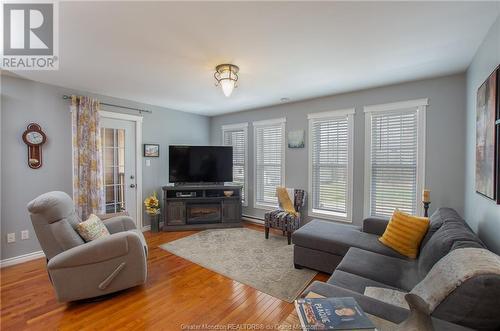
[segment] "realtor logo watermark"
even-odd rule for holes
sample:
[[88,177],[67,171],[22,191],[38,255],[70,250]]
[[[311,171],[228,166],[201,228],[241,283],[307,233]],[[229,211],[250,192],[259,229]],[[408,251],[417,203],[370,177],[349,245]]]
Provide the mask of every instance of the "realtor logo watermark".
[[1,69],[12,70],[58,70],[58,6],[57,2],[44,1],[42,2],[27,2],[13,1],[11,2],[3,2],[2,7],[2,14],[3,22],[2,26],[3,32],[2,51],[0,65]]

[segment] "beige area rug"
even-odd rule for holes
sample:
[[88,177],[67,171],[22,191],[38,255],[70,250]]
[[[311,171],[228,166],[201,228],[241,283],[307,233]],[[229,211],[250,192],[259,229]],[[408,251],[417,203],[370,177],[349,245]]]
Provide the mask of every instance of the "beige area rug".
[[286,237],[270,234],[270,238],[266,240],[263,232],[253,230],[245,228],[237,228],[233,229],[206,230],[178,240],[161,245],[161,248],[204,267],[280,299],[292,303],[318,272],[306,269],[295,269],[293,263],[293,245],[287,245]]

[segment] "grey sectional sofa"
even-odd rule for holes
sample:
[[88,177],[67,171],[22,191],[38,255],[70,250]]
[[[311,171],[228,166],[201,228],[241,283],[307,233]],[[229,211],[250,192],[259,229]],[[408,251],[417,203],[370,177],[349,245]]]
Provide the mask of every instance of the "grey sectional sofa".
[[[377,238],[383,234],[389,221],[380,219],[365,219],[362,227],[317,220],[313,220],[295,232],[292,238],[294,245],[294,262],[297,268],[305,267],[333,274],[326,283],[315,281],[305,292],[313,291],[326,296],[353,296],[367,312],[398,323],[407,318],[407,310],[363,295],[366,286],[372,286],[402,290],[408,292],[423,279],[435,263],[453,249],[468,247],[484,248],[483,244],[455,210],[448,208],[440,208],[431,216],[429,229],[422,242],[418,259],[412,261],[380,243]],[[433,312],[433,317],[475,329],[486,330],[500,330],[500,306],[497,301],[500,296],[500,277],[496,275],[482,275],[468,280],[451,293]]]

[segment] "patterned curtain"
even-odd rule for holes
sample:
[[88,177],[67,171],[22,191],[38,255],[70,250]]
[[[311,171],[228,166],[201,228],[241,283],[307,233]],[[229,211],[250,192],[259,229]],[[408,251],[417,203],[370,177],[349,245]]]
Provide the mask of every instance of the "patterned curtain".
[[97,100],[87,97],[72,96],[71,104],[72,122],[73,167],[73,199],[75,203],[77,214],[85,221],[91,213],[98,214],[104,212],[104,193],[103,182],[102,159],[101,137],[99,119],[99,111],[100,105]]

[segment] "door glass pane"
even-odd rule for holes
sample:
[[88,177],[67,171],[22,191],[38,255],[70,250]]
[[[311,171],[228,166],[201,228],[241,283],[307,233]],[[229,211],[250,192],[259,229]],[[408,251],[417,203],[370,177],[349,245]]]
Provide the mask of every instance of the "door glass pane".
[[117,165],[120,166],[124,166],[125,162],[125,153],[124,148],[117,148]]
[[115,203],[115,187],[114,185],[110,185],[105,187],[105,198],[106,196],[105,203],[108,204]]
[[104,132],[102,135],[104,142],[105,140],[104,147],[113,147],[114,145],[114,140],[115,130],[113,129],[109,129],[103,128],[102,131]]
[[119,129],[115,131],[117,131],[117,135],[118,141],[116,147],[123,148],[125,147],[125,136],[124,131],[123,129]]
[[125,211],[125,205],[124,203],[120,203],[116,205],[116,211],[119,212]]
[[110,147],[104,147],[103,151],[104,153],[104,158],[107,162],[106,161],[106,166],[109,167],[113,165],[114,161],[114,148]]
[[115,208],[115,204],[108,204],[110,205],[106,205],[106,213],[114,213],[116,212]]
[[124,185],[117,185],[115,186],[116,196],[116,202],[119,203],[124,201]]
[[102,136],[103,158],[105,193],[106,213],[113,213],[123,211],[125,210],[125,129],[102,128],[101,131]]
[[105,167],[104,170],[104,184],[107,185],[113,185],[114,181],[114,168],[110,167]]

